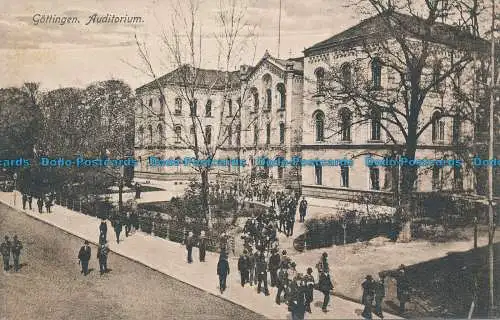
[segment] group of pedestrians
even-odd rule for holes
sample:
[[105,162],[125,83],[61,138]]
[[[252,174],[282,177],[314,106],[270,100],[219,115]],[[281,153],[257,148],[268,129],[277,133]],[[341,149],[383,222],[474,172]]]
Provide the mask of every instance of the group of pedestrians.
[[[51,208],[53,205],[55,197],[55,193],[51,192],[41,196],[36,201],[39,213],[43,213],[43,212],[44,205],[47,213],[51,213]],[[22,200],[23,210],[26,210],[29,206],[29,210],[33,210],[33,196],[31,192],[23,192],[22,195]]]
[[14,271],[17,272],[20,270],[20,257],[23,246],[21,242],[15,234],[12,241],[10,241],[9,237],[5,235],[4,241],[0,245],[0,252],[2,256],[4,268],[5,272],[9,271],[11,266],[10,263],[10,259],[12,255],[14,266]]

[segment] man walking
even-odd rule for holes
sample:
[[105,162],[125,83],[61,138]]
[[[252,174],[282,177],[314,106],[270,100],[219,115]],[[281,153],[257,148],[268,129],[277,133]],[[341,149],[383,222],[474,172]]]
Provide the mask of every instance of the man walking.
[[100,275],[101,275],[107,272],[107,259],[109,251],[109,249],[106,241],[99,246],[97,253],[97,258],[99,262],[100,271]]
[[374,297],[374,286],[375,284],[371,275],[367,275],[365,279],[366,279],[362,284],[363,291],[362,302],[364,306],[364,311],[363,309],[362,316],[366,319],[372,319],[372,309]]
[[107,240],[107,224],[105,219],[102,219],[102,220],[99,226],[99,230],[100,234],[99,239],[100,239],[99,243],[101,244]]
[[114,220],[113,226],[115,231],[117,244],[119,244],[119,241],[120,235],[122,231],[122,223],[121,218],[118,214]]
[[306,312],[311,313],[311,308],[310,306],[313,300],[314,291],[314,287],[315,283],[314,278],[312,274],[313,270],[310,266],[307,270],[307,274],[303,277],[305,284],[306,288],[305,289],[306,292],[305,309]]
[[23,193],[22,196],[22,200],[23,210],[26,210],[26,206],[28,199],[28,197],[26,193]]
[[32,210],[32,207],[33,197],[31,193],[29,193],[28,196],[28,201],[29,209]]
[[193,232],[189,232],[187,237],[185,241],[186,248],[187,250],[187,261],[188,263],[192,263],[193,262],[192,257],[192,251],[194,244]]
[[0,251],[2,255],[4,266],[4,271],[8,271],[10,268],[10,257],[12,244],[11,243],[8,236],[5,236],[4,241],[0,246]]
[[207,244],[207,240],[205,236],[205,232],[203,231],[201,231],[200,236],[200,238],[198,242],[199,256],[200,263],[201,262],[205,262],[206,250]]
[[22,244],[18,239],[17,235],[14,235],[13,241],[11,249],[14,263],[14,271],[17,272],[19,271],[20,267],[19,261],[22,248],[23,248]]
[[125,227],[125,231],[126,237],[128,237],[131,231],[131,227],[132,225],[131,223],[130,212],[128,212],[123,216]]
[[47,213],[51,213],[50,208],[51,210],[52,202],[52,198],[51,194],[47,194],[45,200],[45,206],[47,210]]
[[245,283],[248,282],[249,272],[249,264],[250,262],[247,253],[249,253],[245,250],[244,250],[238,261],[238,271],[240,272],[241,278],[241,286],[244,287]]
[[43,211],[43,201],[42,197],[43,197],[41,194],[40,196],[37,200],[37,205],[39,213],[42,213]]
[[300,218],[300,222],[304,222],[305,221],[305,217],[307,212],[307,206],[308,204],[304,197],[303,197],[301,202],[300,203],[299,210]]
[[281,294],[285,292],[285,294],[284,298],[287,299],[286,292],[288,284],[288,277],[287,268],[283,265],[281,265],[281,267],[278,273],[278,277],[277,288],[278,288],[277,293],[275,300],[275,301],[279,306],[281,302]]
[[256,260],[257,267],[256,267],[258,282],[257,292],[259,293],[261,292],[262,284],[264,285],[264,292],[267,297],[269,294],[268,286],[267,281],[267,265],[264,253],[264,251],[261,251],[257,261]]
[[330,293],[333,289],[333,285],[330,278],[329,274],[325,272],[321,272],[320,274],[318,283],[319,289],[323,294],[324,298],[322,306],[322,311],[326,313],[330,298]]
[[257,284],[256,267],[257,256],[257,252],[253,253],[253,250],[250,246],[249,251],[249,280],[250,286],[256,285]]
[[405,308],[405,304],[409,301],[410,295],[410,287],[408,279],[406,273],[404,264],[399,267],[399,274],[397,278],[397,297],[400,303],[400,310],[399,310],[401,314],[404,314],[406,310]]
[[273,248],[271,257],[269,259],[269,269],[271,281],[271,287],[273,287],[277,286],[278,276],[278,270],[280,266],[281,262],[281,258],[276,248]]
[[382,303],[385,296],[385,285],[384,283],[385,277],[383,274],[379,274],[380,278],[375,284],[375,314],[383,320]]
[[219,261],[217,267],[217,274],[219,277],[219,287],[221,294],[225,291],[226,287],[226,279],[230,272],[229,263],[228,263],[226,254],[223,251],[220,256]]
[[89,245],[89,242],[87,240],[84,242],[84,246],[81,247],[78,256],[79,262],[82,267],[82,269],[81,273],[83,273],[86,277],[88,273],[88,267],[89,261],[91,257],[91,249]]

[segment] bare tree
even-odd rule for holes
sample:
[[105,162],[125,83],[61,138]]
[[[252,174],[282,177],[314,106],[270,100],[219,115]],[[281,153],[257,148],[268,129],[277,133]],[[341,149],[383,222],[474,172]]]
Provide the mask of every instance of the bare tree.
[[[448,17],[459,13],[464,7],[457,6],[455,1],[438,0],[430,1],[392,0],[362,0],[351,3],[373,17],[364,22],[377,20],[379,32],[361,38],[356,59],[351,65],[338,66],[331,63],[328,72],[324,74],[321,92],[329,109],[329,131],[336,135],[345,133],[348,127],[369,123],[375,123],[378,130],[384,132],[387,138],[385,142],[388,153],[385,157],[414,159],[423,134],[440,119],[447,118],[470,120],[473,109],[458,109],[452,104],[440,103],[440,113],[429,117],[423,112],[432,99],[443,102],[445,98],[453,96],[452,90],[447,89],[447,82],[459,80],[461,72],[470,71],[476,57],[487,54],[488,43],[466,30],[475,30],[466,26],[475,20],[462,19],[461,28],[441,23]],[[415,213],[415,204],[412,194],[418,175],[417,166],[401,166],[397,179],[398,215],[402,224],[401,240],[411,240],[411,221]],[[353,107],[352,121],[342,121],[339,113],[346,104]],[[382,68],[387,70],[389,77],[387,88],[382,88],[380,75]],[[366,69],[371,69],[372,79],[365,78]]]
[[[212,36],[204,33],[200,11],[200,1],[195,0],[178,1],[172,5],[173,18],[169,28],[164,29],[161,35],[161,44],[169,64],[176,70],[160,78],[149,53],[147,45],[136,37],[136,44],[143,67],[137,67],[153,79],[151,90],[157,93],[161,101],[162,109],[158,113],[140,100],[144,107],[157,116],[159,121],[165,124],[175,135],[185,149],[191,151],[195,160],[213,160],[220,149],[232,143],[231,139],[240,134],[241,124],[242,101],[246,100],[246,89],[240,86],[239,72],[233,71],[241,62],[242,53],[251,50],[251,41],[254,36],[254,31],[245,19],[246,7],[238,0],[220,0],[215,19],[218,31],[213,35],[217,45],[217,70],[202,69],[209,62],[204,59],[204,43],[207,37]],[[202,214],[207,216],[210,221],[209,192],[209,173],[213,169],[211,165],[194,167],[201,179]],[[219,114],[212,126],[205,126],[204,118],[197,109],[198,98],[216,95],[221,97],[211,105],[212,112]],[[190,116],[188,121],[180,122],[176,106],[171,104],[166,98],[170,89],[189,106]],[[212,132],[213,128],[218,132]]]

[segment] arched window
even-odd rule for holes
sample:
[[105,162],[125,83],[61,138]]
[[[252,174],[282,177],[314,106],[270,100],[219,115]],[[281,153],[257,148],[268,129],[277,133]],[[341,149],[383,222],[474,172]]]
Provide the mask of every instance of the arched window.
[[436,92],[440,92],[442,88],[442,84],[444,80],[441,80],[441,72],[442,66],[440,62],[436,62],[433,66],[432,73],[432,82],[433,90]]
[[208,117],[212,117],[212,100],[208,99],[206,104],[205,107],[205,116]]
[[236,142],[238,146],[241,144],[241,126],[239,123],[236,127]]
[[341,171],[341,187],[349,188],[349,166],[342,166],[340,167]]
[[283,111],[286,107],[286,91],[285,87],[283,83],[279,83],[276,88],[279,94],[280,102],[279,108]]
[[233,104],[232,99],[228,99],[228,116],[231,117],[233,116]]
[[444,120],[440,111],[435,111],[432,116],[432,141],[433,143],[440,142],[444,141],[444,135],[445,125]]
[[346,108],[342,108],[339,113],[340,121],[340,130],[341,140],[344,141],[351,141],[351,132],[352,118],[352,114],[350,110]]
[[181,115],[182,113],[182,98],[178,97],[175,100],[175,105],[174,114],[177,115]]
[[285,142],[285,123],[281,122],[279,125],[280,144],[284,144]]
[[267,110],[271,110],[272,106],[272,91],[269,87],[267,90],[266,88],[266,104]]
[[148,106],[149,105],[150,110],[152,110],[153,103],[153,99],[151,97],[149,100]]
[[314,165],[315,175],[315,184],[318,185],[322,185],[322,168],[321,164],[317,163]]
[[320,67],[315,70],[316,83],[317,87],[317,93],[323,93],[325,89],[325,71],[324,69]]
[[253,98],[253,102],[254,112],[257,112],[259,108],[259,94],[257,88],[253,87],[251,90],[252,98]]
[[227,141],[229,146],[233,145],[232,144],[232,128],[229,124],[226,129],[227,131]]
[[432,190],[435,191],[441,190],[443,185],[443,168],[435,165],[432,169]]
[[157,128],[158,134],[158,143],[159,145],[163,144],[164,140],[165,137],[163,128],[162,124],[158,124]]
[[269,123],[267,123],[266,128],[266,144],[269,145],[271,141],[271,124]]
[[151,125],[148,126],[149,141],[149,145],[153,145],[153,129]]
[[456,115],[453,118],[453,131],[452,133],[453,143],[458,143],[460,139],[461,131],[461,120],[460,116]]
[[320,110],[319,110],[314,113],[315,128],[315,134],[316,142],[323,142],[324,140],[324,125],[325,117],[324,113]]
[[175,143],[180,143],[181,141],[181,139],[182,129],[180,125],[176,125],[174,128],[175,138]]
[[370,120],[371,124],[371,140],[374,141],[379,141],[381,138],[381,114],[379,110],[375,109],[374,108],[371,112]]
[[381,58],[374,58],[371,63],[372,81],[373,90],[374,89],[376,90],[381,88],[381,77],[382,65],[380,59]]
[[212,128],[209,124],[207,127],[206,125],[205,132],[205,138],[207,145],[210,145],[212,141]]
[[195,117],[197,116],[197,99],[195,99],[190,102],[190,116]]
[[161,96],[159,97],[160,111],[160,115],[164,115],[165,113],[165,102],[163,96]]
[[341,67],[341,77],[343,86],[347,88],[351,87],[352,83],[352,68],[350,64],[348,63],[343,63]]
[[254,144],[256,145],[258,144],[259,136],[259,132],[258,125],[256,124],[254,124]]
[[142,126],[140,126],[138,130],[139,144],[142,147],[144,144],[144,127]]
[[380,169],[377,167],[371,167],[369,168],[370,184],[370,189],[373,190],[380,190]]

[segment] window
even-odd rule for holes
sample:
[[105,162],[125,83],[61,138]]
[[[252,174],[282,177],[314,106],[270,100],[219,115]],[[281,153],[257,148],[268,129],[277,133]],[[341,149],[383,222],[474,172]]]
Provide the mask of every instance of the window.
[[318,68],[315,72],[316,81],[317,89],[317,93],[323,93],[325,89],[325,70],[322,68]]
[[153,104],[153,100],[151,97],[149,100],[149,104],[148,104],[151,111]]
[[175,105],[174,114],[177,115],[181,115],[182,113],[182,99],[179,97],[175,99]]
[[342,83],[345,88],[347,88],[351,87],[352,83],[352,69],[350,64],[348,63],[344,63],[341,67],[341,75]]
[[271,125],[269,122],[266,126],[266,144],[269,145],[271,140]]
[[315,175],[315,184],[318,185],[322,185],[322,166],[318,163],[314,165]]
[[379,168],[375,167],[371,167],[369,168],[370,180],[370,189],[373,190],[380,190],[380,180],[379,173],[380,175]]
[[283,179],[284,174],[284,170],[283,166],[278,166],[277,171],[278,175],[278,179]]
[[226,159],[228,172],[231,172],[231,160],[232,159],[228,158]]
[[233,104],[232,99],[229,99],[228,102],[228,116],[231,117],[233,116]]
[[149,141],[149,145],[153,145],[153,129],[151,125],[148,126]]
[[194,99],[194,100],[190,102],[190,116],[192,117],[196,117],[197,115],[197,99]]
[[463,180],[462,171],[460,166],[455,166],[454,168],[453,166],[454,174],[454,190],[457,191],[462,191],[463,189]]
[[257,123],[256,125],[255,123],[254,128],[254,143],[255,145],[258,144],[259,135]]
[[323,112],[319,110],[317,111],[316,111],[314,116],[315,124],[315,132],[316,142],[323,142],[324,140],[324,124],[325,116]]
[[342,166],[340,167],[341,171],[341,187],[349,188],[349,167],[347,166]]
[[205,107],[205,116],[208,117],[212,117],[212,100],[208,99],[206,104]]
[[212,128],[209,124],[207,127],[206,125],[205,132],[205,138],[207,145],[210,145],[212,141]]
[[165,101],[163,96],[160,96],[159,98],[160,110],[160,114],[163,115],[165,114]]
[[453,143],[458,143],[460,139],[461,127],[461,120],[459,116],[457,114],[453,119]]
[[229,146],[233,145],[232,144],[232,128],[231,126],[227,126],[227,141]]
[[241,141],[241,126],[239,123],[236,128],[236,134],[237,134],[236,138],[236,142],[238,146],[240,145]]
[[442,88],[442,84],[443,80],[439,79],[441,78],[441,68],[442,70],[441,64],[440,62],[436,62],[433,66],[432,73],[432,82],[433,90],[436,92],[440,92]]
[[253,100],[254,112],[258,112],[259,106],[259,95],[257,90],[254,86],[251,90],[251,92]]
[[352,115],[349,109],[345,108],[342,108],[340,112],[340,129],[341,141],[351,141],[351,131]]
[[266,98],[267,110],[271,110],[272,106],[272,90],[268,88],[267,90],[266,88]]
[[371,113],[371,140],[374,141],[379,141],[381,138],[381,114],[379,110],[372,110]]
[[163,128],[162,124],[158,124],[157,128],[158,134],[158,142],[159,144],[163,144],[164,140],[165,137]]
[[285,87],[283,83],[279,83],[277,86],[277,90],[279,94],[280,102],[280,109],[283,110],[286,108],[286,92]]
[[372,83],[373,89],[377,90],[381,88],[381,76],[382,66],[381,62],[379,58],[374,58],[372,61],[371,65],[372,79]]
[[441,114],[439,111],[435,111],[433,115],[432,126],[432,141],[433,143],[440,142],[444,141],[444,136],[445,124]]
[[140,126],[138,130],[139,144],[142,147],[144,144],[144,130],[143,126]]
[[442,189],[443,169],[443,168],[438,166],[434,166],[432,170],[432,189],[433,191],[440,190]]
[[193,144],[195,144],[194,138],[195,140],[196,138],[196,128],[195,126],[191,126],[190,129],[190,133],[191,137],[193,140]]
[[279,125],[280,142],[280,144],[284,144],[285,142],[285,125],[282,121]]
[[181,126],[178,125],[174,127],[175,139],[175,143],[180,143],[181,141],[181,136],[182,130]]

